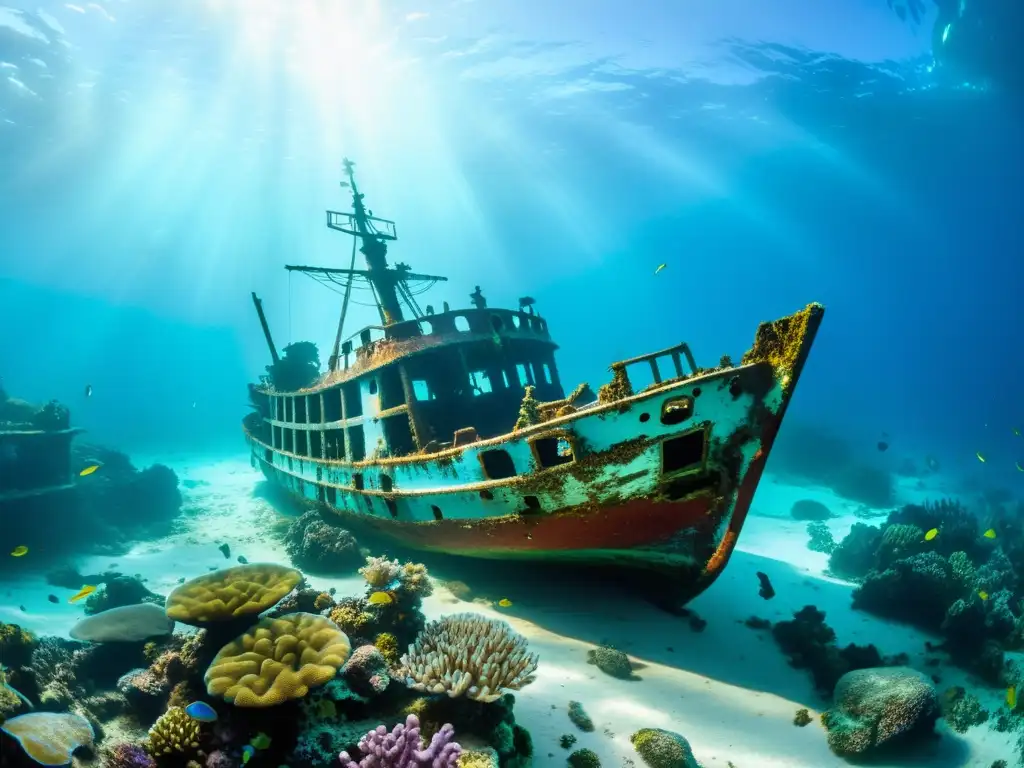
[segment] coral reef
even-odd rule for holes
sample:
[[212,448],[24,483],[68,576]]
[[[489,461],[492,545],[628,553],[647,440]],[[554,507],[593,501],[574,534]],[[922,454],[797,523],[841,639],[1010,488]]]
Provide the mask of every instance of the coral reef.
[[150,754],[143,747],[129,743],[122,742],[103,749],[101,755],[103,768],[156,768],[156,763]]
[[807,546],[809,550],[826,554],[832,554],[837,547],[837,545],[827,525],[823,522],[818,521],[807,524],[807,532],[810,539]]
[[573,751],[568,757],[567,762],[570,768],[601,768],[602,765],[597,754],[590,749],[583,748]]
[[[861,582],[853,594],[854,607],[883,617],[909,623],[944,637],[944,647],[954,662],[977,673],[990,682],[999,684],[1003,673],[1003,652],[1024,648],[1024,592],[1014,564],[1016,556],[1024,556],[1024,536],[1020,535],[1019,512],[992,514],[984,522],[957,503],[946,501],[935,504],[908,505],[891,513],[883,525],[876,527],[857,524],[831,555],[830,570],[837,575]],[[993,530],[987,537],[983,533],[988,527]]]
[[17,624],[7,624],[0,622],[0,659],[7,667],[17,667],[29,665],[36,642],[35,636]]
[[818,501],[810,499],[801,499],[794,502],[791,508],[790,514],[793,519],[801,521],[824,521],[831,518],[832,514],[826,505]]
[[149,730],[147,749],[151,755],[190,754],[199,749],[199,722],[189,717],[182,708],[174,706],[167,709],[157,720]]
[[505,622],[489,619],[473,614],[464,613],[446,617],[428,624],[401,658],[400,675],[406,678],[406,684],[411,688],[431,693],[446,693],[451,697],[463,696],[485,702],[495,701],[503,695],[504,689],[518,690],[533,681],[538,657],[527,652],[527,642]]
[[582,731],[587,732],[594,732],[594,724],[581,703],[577,701],[570,701],[568,705],[568,714],[570,721]]
[[253,617],[275,605],[298,585],[302,578],[301,573],[293,569],[270,563],[241,565],[209,573],[181,584],[171,592],[166,601],[166,615],[176,621],[197,626],[245,617]]
[[940,701],[943,717],[952,729],[958,733],[965,733],[971,728],[982,724],[989,719],[989,712],[983,708],[979,699],[961,687],[952,687],[943,694]]
[[596,665],[604,674],[621,679],[639,679],[633,672],[631,663],[625,653],[610,646],[602,646],[587,652],[587,660],[589,664]]
[[650,768],[702,768],[693,755],[692,750],[687,740],[682,736],[676,733],[662,729],[644,728],[632,734],[630,739],[636,751]]
[[319,378],[320,362],[318,349],[314,342],[301,341],[288,344],[282,350],[282,354],[275,363],[266,367],[265,383],[278,392],[291,392],[309,387]]
[[906,667],[892,667],[881,669],[862,669],[845,674],[837,683],[834,693],[835,708],[823,714],[822,721],[828,732],[828,743],[833,752],[840,756],[862,755],[895,740],[905,741],[918,736],[930,734],[940,713],[938,698],[930,680],[922,674]]
[[93,747],[95,736],[93,727],[87,719],[77,714],[67,713],[32,712],[3,721],[0,729],[18,742],[27,755],[42,766],[60,766],[70,763],[74,752],[81,747]]
[[90,581],[79,578],[76,583],[95,583],[99,581],[103,582],[97,591],[87,598],[85,604],[85,615],[92,615],[113,608],[134,605],[141,603],[150,603],[163,607],[166,600],[161,596],[150,591],[138,577],[113,574],[103,578]]
[[350,532],[325,521],[318,511],[310,511],[303,514],[291,524],[284,538],[287,553],[295,566],[314,573],[334,574],[348,573],[356,569],[357,565],[363,561],[357,542]]
[[322,685],[333,678],[348,658],[351,648],[348,637],[329,620],[316,614],[294,613],[274,618],[266,617],[219,651],[204,676],[209,695],[221,697],[238,707],[269,707],[306,696],[310,688]]
[[[808,669],[811,673],[816,689],[825,696],[829,695],[840,678],[850,671],[882,666],[886,662],[874,645],[862,646],[851,644],[844,648],[836,647],[836,633],[824,622],[825,614],[812,606],[806,606],[794,614],[794,620],[777,622],[772,628],[773,636],[792,667]],[[889,663],[900,663],[905,660],[900,656]]]
[[409,714],[404,724],[399,724],[389,733],[383,724],[367,734],[359,741],[359,749],[363,756],[358,763],[346,751],[339,755],[342,768],[455,768],[462,750],[460,745],[453,741],[454,729],[449,723],[445,725],[433,735],[428,745],[421,745],[419,719],[413,714]]
[[342,671],[343,675],[354,691],[367,696],[383,693],[387,688],[391,679],[389,672],[388,662],[379,650],[374,645],[364,645],[356,649],[346,663]]

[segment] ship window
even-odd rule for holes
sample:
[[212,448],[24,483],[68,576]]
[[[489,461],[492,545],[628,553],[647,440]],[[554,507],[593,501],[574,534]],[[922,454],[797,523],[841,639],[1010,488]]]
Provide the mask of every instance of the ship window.
[[324,434],[324,458],[331,460],[335,460],[344,459],[345,455],[344,444],[344,434],[342,429],[327,430]]
[[269,464],[273,465],[273,452],[270,448],[264,450],[264,461]]
[[380,487],[382,491],[387,492],[391,492],[393,488],[393,481],[390,476],[386,474],[382,474],[380,477]]
[[526,513],[537,512],[541,510],[541,504],[537,496],[533,495],[526,495],[523,499],[527,508]]
[[433,398],[426,380],[420,379],[412,380],[414,398],[418,401],[426,401]]
[[500,332],[504,326],[502,319],[499,315],[492,315],[491,319],[491,323],[493,328],[496,332]]
[[307,398],[304,396],[300,396],[293,399],[295,409],[294,422],[302,424],[307,423]]
[[337,503],[337,489],[332,485],[326,487],[326,491],[327,503],[332,506],[335,506]]
[[521,320],[519,314],[513,314],[512,317],[512,324],[514,328],[519,329],[521,326]]
[[426,336],[432,335],[434,331],[433,326],[431,322],[427,320],[419,320],[419,326],[421,335]]
[[702,465],[704,457],[705,429],[698,429],[679,436],[666,440],[662,444],[662,473],[667,474],[696,469]]
[[366,449],[363,425],[359,424],[351,427],[348,432],[349,446],[352,461],[361,461],[365,458]]
[[479,495],[482,500],[487,501],[493,500],[494,497],[492,491],[484,489],[486,490],[480,490]]
[[674,426],[682,423],[691,417],[693,413],[693,400],[689,397],[683,396],[668,399],[662,404],[660,422],[667,426]]
[[308,400],[309,418],[309,423],[315,424],[320,423],[322,414],[321,403],[322,395],[311,395]]
[[483,466],[484,472],[488,479],[495,480],[510,478],[516,476],[516,471],[514,463],[511,457],[507,451],[502,449],[492,449],[480,452],[480,459]]
[[295,453],[301,456],[309,456],[309,433],[304,430],[296,430],[296,444]]
[[368,385],[368,393],[371,395],[376,395],[378,391],[378,387],[376,378],[370,378]]
[[493,391],[489,376],[486,371],[475,371],[470,373],[470,384],[474,395],[478,395],[488,394]]
[[340,389],[337,389],[324,392],[324,405],[323,412],[324,421],[329,423],[338,421],[342,418]]
[[317,499],[320,503],[324,503],[326,500],[326,491],[325,487],[321,485],[317,485]]
[[550,366],[545,362],[542,367],[543,376],[545,383],[552,383],[552,379],[551,370]]
[[520,386],[526,386],[530,381],[528,374],[527,368],[525,364],[517,364],[516,368]]
[[431,505],[431,509],[435,520],[443,520],[443,515],[441,509],[435,505]]
[[468,319],[463,315],[457,315],[454,319],[454,325],[457,331],[464,332],[470,332],[470,325]]
[[507,389],[510,387],[509,377],[507,371],[502,370],[502,378],[504,387]]
[[283,450],[287,452],[294,452],[294,431],[290,429],[283,429]]
[[388,498],[385,501],[386,506],[392,518],[398,518],[398,512],[397,505],[394,499]]
[[645,423],[650,420],[650,414],[645,412],[640,414],[639,419],[640,422]]
[[352,476],[352,481],[354,489],[360,491],[364,490],[364,481],[362,473],[354,473]]
[[547,328],[546,327],[546,322],[542,319],[538,319],[537,323],[539,331],[544,332],[546,332]]
[[322,433],[318,431],[313,431],[309,433],[310,447],[310,455],[314,458],[322,458]]
[[549,468],[569,463],[575,460],[572,446],[567,438],[559,436],[537,438],[531,443],[533,451],[539,465],[543,468]]

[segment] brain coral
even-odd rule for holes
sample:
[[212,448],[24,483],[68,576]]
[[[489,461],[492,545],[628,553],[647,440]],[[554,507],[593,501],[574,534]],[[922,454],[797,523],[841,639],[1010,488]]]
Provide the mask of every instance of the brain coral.
[[71,762],[73,751],[82,746],[92,746],[94,738],[93,728],[86,719],[76,714],[66,713],[33,712],[4,721],[0,729],[15,739],[32,759],[44,766],[62,766]]
[[191,580],[179,586],[171,592],[166,601],[166,613],[169,618],[188,624],[200,626],[204,624],[258,614],[272,607],[299,584],[302,577],[299,571],[275,564],[257,563],[243,565],[216,571]]
[[311,688],[321,685],[332,679],[348,658],[351,648],[348,637],[328,619],[315,614],[297,612],[274,618],[265,618],[219,651],[204,676],[208,692],[240,707],[268,707],[304,697]]
[[446,693],[451,697],[465,696],[483,702],[492,702],[503,696],[503,689],[518,690],[533,681],[538,659],[536,655],[527,653],[527,640],[514,632],[506,622],[488,619],[474,614],[463,613],[446,617],[428,624],[401,658],[401,672],[410,688],[431,693]]

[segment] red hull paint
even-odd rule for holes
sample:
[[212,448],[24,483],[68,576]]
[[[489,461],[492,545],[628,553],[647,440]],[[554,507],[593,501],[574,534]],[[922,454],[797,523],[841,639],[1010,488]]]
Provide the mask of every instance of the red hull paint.
[[638,499],[611,506],[585,509],[573,508],[531,516],[513,516],[473,522],[471,526],[456,520],[425,523],[404,523],[357,516],[363,525],[415,548],[485,556],[491,551],[497,556],[514,556],[516,552],[579,552],[589,550],[627,549],[663,543],[684,529],[695,527],[706,521],[713,502],[711,493],[678,502]]

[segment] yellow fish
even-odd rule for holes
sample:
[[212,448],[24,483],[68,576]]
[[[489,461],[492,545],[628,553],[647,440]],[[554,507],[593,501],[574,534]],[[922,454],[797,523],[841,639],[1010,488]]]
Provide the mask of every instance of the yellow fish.
[[387,592],[377,591],[370,595],[367,602],[371,605],[388,605],[392,603],[393,599]]
[[91,594],[96,591],[97,587],[92,585],[83,585],[81,590],[69,599],[68,603],[75,603],[87,597]]
[[499,606],[505,608],[511,607],[513,604],[508,598],[503,598],[497,602]]
[[937,536],[939,532],[939,528],[933,528],[926,533],[924,539],[927,541],[931,541]]
[[87,476],[93,473],[100,468],[101,465],[92,465],[83,469],[79,474],[81,476]]
[[990,539],[995,539],[997,535],[996,531],[991,528],[982,533],[984,537]]
[[984,463],[986,462],[986,458],[984,456],[981,452],[976,452],[976,456],[980,462]]
[[1017,701],[1017,692],[1015,686],[1008,686],[1006,694],[1006,701],[1007,705],[1011,711],[1016,709]]
[[666,268],[667,264],[665,263],[661,263],[656,269],[654,274],[656,275]]
[[23,545],[19,545],[11,552],[11,556],[16,557],[21,557],[28,553],[28,548]]
[[989,596],[987,592],[983,591],[979,591],[977,594],[982,601],[986,601],[987,600]]

